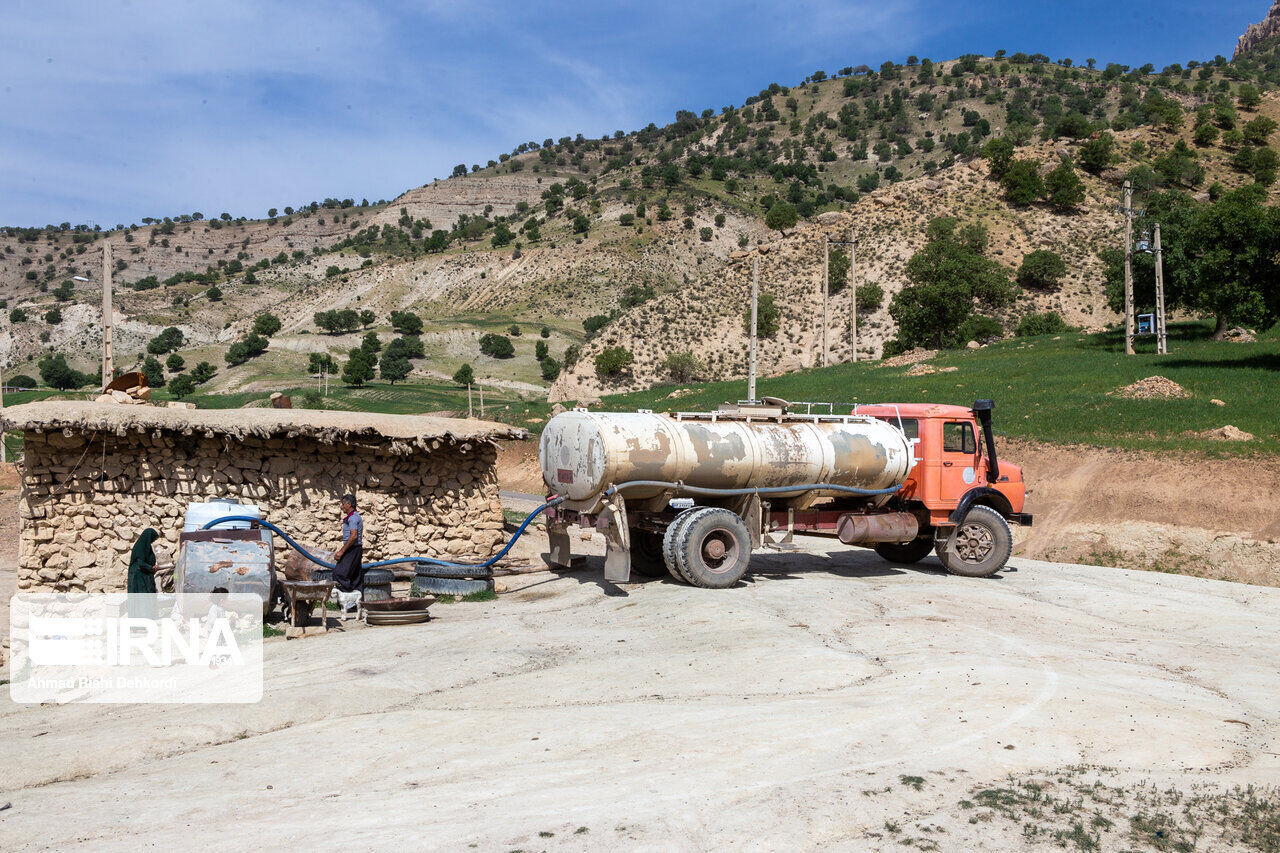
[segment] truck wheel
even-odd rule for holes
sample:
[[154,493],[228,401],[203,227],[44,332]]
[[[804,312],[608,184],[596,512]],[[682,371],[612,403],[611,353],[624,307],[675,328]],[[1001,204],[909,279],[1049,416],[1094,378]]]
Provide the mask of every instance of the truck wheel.
[[680,530],[703,508],[694,507],[679,514],[667,528],[663,537],[663,560],[669,574],[677,581],[685,583],[693,583],[690,579],[683,574],[678,564],[676,550]]
[[918,562],[934,550],[934,542],[928,538],[922,538],[905,544],[895,543],[881,543],[876,545],[874,549],[877,554],[889,562],[909,564]]
[[734,586],[746,573],[751,557],[751,538],[746,523],[736,514],[726,509],[704,508],[678,530],[676,552],[677,568],[695,586],[714,589],[722,589]]
[[667,570],[663,557],[663,538],[661,534],[632,527],[630,531],[630,552],[632,569],[646,577],[659,577],[666,574]]
[[947,570],[954,574],[967,577],[988,577],[1004,567],[1011,554],[1012,546],[1012,535],[1007,522],[999,513],[989,507],[979,505],[972,508],[952,537],[938,541],[936,545],[937,556]]

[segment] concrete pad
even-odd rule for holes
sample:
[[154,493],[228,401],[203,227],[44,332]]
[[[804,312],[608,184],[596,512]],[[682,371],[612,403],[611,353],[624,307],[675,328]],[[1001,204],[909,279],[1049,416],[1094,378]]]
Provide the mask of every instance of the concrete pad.
[[997,579],[977,580],[947,576],[931,557],[916,567],[892,567],[872,553],[805,538],[806,553],[758,554],[751,581],[726,591],[699,590],[663,579],[618,588],[604,581],[598,555],[585,571],[512,576],[509,593],[496,602],[436,604],[431,623],[266,643],[266,697],[254,706],[6,706],[0,714],[0,801],[14,802],[0,817],[5,849],[182,847],[243,848],[285,838],[291,847],[373,847],[589,849],[618,845],[665,849],[766,848],[903,849],[884,829],[886,821],[932,825],[948,833],[941,849],[1027,849],[1016,823],[970,823],[956,804],[979,785],[998,785],[1009,775],[1086,765],[1108,767],[1125,780],[1184,785],[1280,782],[1276,697],[1280,695],[1280,591],[1184,577],[1015,559]]

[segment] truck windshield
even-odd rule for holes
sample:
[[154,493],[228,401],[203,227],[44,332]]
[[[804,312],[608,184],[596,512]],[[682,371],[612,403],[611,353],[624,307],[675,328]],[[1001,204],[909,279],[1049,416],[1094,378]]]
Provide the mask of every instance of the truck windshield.
[[[919,438],[918,420],[904,418],[901,422],[901,427],[907,439],[912,440]],[[896,427],[900,424],[897,416],[877,416],[882,420]]]

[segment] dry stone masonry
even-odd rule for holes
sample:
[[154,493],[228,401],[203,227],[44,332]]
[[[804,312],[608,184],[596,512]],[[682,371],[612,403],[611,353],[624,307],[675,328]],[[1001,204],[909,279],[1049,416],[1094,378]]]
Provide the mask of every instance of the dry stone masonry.
[[[113,429],[92,429],[102,423],[73,426],[64,418],[30,418],[18,410],[61,405],[46,402],[6,410],[6,427],[25,427],[18,587],[98,592],[124,590],[130,548],[143,529],[154,526],[161,534],[160,544],[175,556],[187,504],[216,498],[256,502],[267,518],[290,532],[300,542],[332,550],[338,544],[339,498],[346,492],[356,493],[366,525],[365,560],[422,555],[466,560],[485,559],[501,543],[503,520],[495,469],[497,445],[471,422],[392,416],[373,417],[460,424],[473,434],[420,436],[413,440],[363,431],[312,430],[305,434],[272,434],[270,429],[226,431],[178,426],[118,422]],[[351,414],[254,411],[257,420]],[[86,404],[61,404],[136,412],[141,408]],[[498,424],[481,424],[501,432],[511,432]],[[222,414],[236,418],[247,413],[238,410]]]

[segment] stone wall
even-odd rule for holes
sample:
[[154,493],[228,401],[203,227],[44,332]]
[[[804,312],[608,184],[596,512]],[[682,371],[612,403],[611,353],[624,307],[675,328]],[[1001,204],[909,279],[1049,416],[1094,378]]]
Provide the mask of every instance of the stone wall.
[[[354,492],[365,524],[364,561],[400,556],[433,556],[468,561],[490,557],[502,540],[503,520],[495,469],[497,446],[480,440],[454,444],[441,439],[435,449],[422,450],[400,443],[377,446],[328,445],[309,438],[236,439],[171,432],[81,433],[70,430],[25,433],[18,587],[98,592],[125,590],[130,548],[143,529],[154,526],[162,535],[158,543],[175,558],[187,503],[213,499],[239,499],[259,504],[266,518],[286,530],[300,542],[332,551],[340,543],[340,496]],[[277,538],[277,567],[282,566],[287,547]]]

